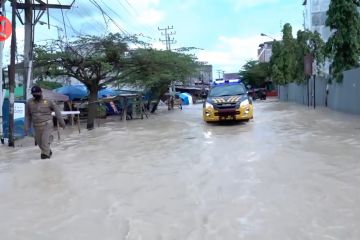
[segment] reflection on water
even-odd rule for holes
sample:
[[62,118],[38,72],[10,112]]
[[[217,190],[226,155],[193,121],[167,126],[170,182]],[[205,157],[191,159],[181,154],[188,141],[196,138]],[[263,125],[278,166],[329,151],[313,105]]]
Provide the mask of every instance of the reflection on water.
[[14,149],[0,148],[0,240],[15,239],[126,239],[130,240],[175,239],[199,240],[204,239],[360,239],[360,191],[358,187],[360,183],[360,140],[358,118],[330,112],[324,110],[315,112],[302,107],[276,103],[256,103],[254,121],[244,124],[205,124],[201,119],[201,106],[187,107],[182,111],[164,112],[144,121],[112,122],[101,128],[76,134],[54,145],[54,157],[47,161],[38,161],[38,151],[34,146]]

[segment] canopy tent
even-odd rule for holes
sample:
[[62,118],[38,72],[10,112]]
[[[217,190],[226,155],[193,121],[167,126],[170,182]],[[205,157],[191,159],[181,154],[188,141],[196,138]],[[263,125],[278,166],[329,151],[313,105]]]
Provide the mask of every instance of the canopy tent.
[[193,104],[193,100],[191,95],[188,93],[182,93],[178,96],[181,98],[183,105],[191,105]]
[[111,88],[103,88],[105,89],[101,89],[98,93],[98,98],[105,98],[117,96],[120,94],[120,91],[115,90]]
[[67,85],[69,86],[65,86],[55,89],[54,92],[62,94],[68,96],[70,100],[81,99],[88,96],[88,91],[85,85]]
[[49,100],[59,102],[64,102],[69,101],[69,97],[65,95],[57,93],[47,89],[42,89],[43,94],[43,98]]

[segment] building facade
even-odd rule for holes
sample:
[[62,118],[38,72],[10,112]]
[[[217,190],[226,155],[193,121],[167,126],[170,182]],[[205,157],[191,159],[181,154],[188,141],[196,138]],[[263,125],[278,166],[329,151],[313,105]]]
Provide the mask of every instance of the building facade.
[[190,86],[201,85],[210,85],[213,79],[213,66],[211,65],[204,64],[200,64],[195,74],[188,79],[185,84]]
[[238,73],[225,73],[223,74],[223,78],[225,81],[232,80],[238,80],[236,79],[240,80],[241,78],[240,73],[239,75],[239,71]]
[[259,45],[258,52],[258,61],[261,62],[270,62],[270,61],[272,54],[272,48],[273,42],[271,41],[272,42],[268,41],[270,42],[265,42]]
[[304,20],[305,28],[313,32],[317,31],[321,36],[324,41],[328,40],[331,34],[330,30],[325,24],[327,17],[327,11],[329,7],[330,3],[331,0],[305,0],[303,4],[305,8],[304,10],[304,14],[305,22]]
[[[326,26],[327,13],[331,0],[304,0],[304,25],[305,29],[314,32],[318,32],[323,40],[326,42],[329,38],[331,34],[330,28]],[[326,61],[319,74],[325,76],[329,74],[330,61]],[[314,65],[312,69],[317,69]]]

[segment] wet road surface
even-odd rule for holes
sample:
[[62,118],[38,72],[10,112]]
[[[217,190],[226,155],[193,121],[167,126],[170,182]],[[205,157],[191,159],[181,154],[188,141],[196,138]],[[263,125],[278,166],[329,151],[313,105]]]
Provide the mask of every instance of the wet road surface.
[[255,104],[255,120],[248,123],[230,124],[205,124],[201,118],[201,104],[170,112],[159,113],[148,120],[136,120],[125,123],[111,122],[93,131],[74,134],[53,146],[54,156],[50,161],[38,160],[39,150],[34,147],[11,149],[0,146],[0,240],[24,239],[45,240],[51,239],[80,240],[118,239],[137,240],[219,240],[252,239],[271,240],[276,239],[359,240],[360,234],[360,118],[326,110],[313,111],[301,106],[275,102],[260,102]]

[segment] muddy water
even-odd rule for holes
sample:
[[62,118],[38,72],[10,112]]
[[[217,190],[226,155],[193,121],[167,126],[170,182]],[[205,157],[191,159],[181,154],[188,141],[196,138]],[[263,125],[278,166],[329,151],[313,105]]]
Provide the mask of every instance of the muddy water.
[[74,239],[180,240],[285,239],[342,239],[360,240],[360,122],[358,117],[322,110],[316,112],[303,107],[274,102],[256,103],[255,120],[245,124],[204,124],[201,119],[201,106],[187,107],[182,111],[166,112],[153,116],[148,120],[130,121],[126,123],[112,122],[94,131],[74,134],[54,145],[54,157],[47,161],[38,160],[39,151],[33,147],[12,149],[0,148],[0,240],[27,239],[41,240]]

